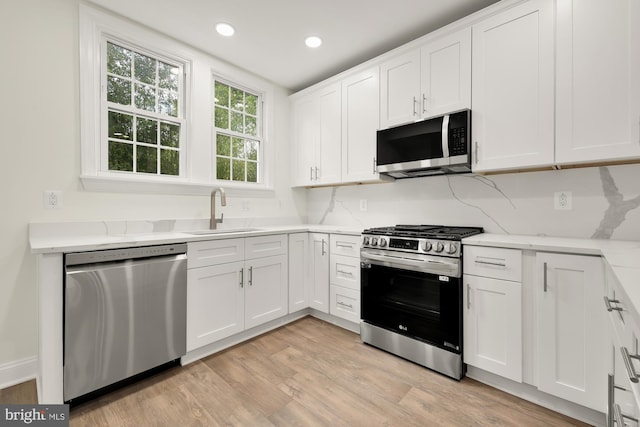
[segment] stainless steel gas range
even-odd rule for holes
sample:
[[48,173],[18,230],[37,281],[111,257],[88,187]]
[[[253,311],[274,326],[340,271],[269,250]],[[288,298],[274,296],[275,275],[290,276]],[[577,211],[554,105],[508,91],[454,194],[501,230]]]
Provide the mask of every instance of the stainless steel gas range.
[[456,379],[461,379],[465,374],[462,356],[462,238],[482,233],[482,227],[454,227],[427,225],[398,225],[394,226],[367,229],[362,233],[361,260],[361,338],[364,342],[422,365]]

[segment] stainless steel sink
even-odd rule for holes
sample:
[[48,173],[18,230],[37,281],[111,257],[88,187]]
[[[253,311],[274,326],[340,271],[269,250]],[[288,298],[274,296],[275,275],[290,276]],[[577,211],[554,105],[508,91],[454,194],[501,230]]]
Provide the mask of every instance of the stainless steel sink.
[[258,228],[231,228],[229,229],[202,230],[186,231],[185,230],[184,234],[197,235],[212,235],[221,234],[236,233],[256,231],[261,230]]

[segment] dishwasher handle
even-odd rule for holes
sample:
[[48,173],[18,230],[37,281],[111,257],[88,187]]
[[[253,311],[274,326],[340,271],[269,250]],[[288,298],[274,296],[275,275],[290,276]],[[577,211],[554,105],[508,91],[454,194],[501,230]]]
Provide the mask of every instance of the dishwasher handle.
[[65,267],[70,266],[93,264],[100,264],[104,263],[145,258],[153,258],[169,256],[184,255],[186,258],[187,247],[186,243],[175,244],[135,247],[72,253],[66,253],[64,258]]

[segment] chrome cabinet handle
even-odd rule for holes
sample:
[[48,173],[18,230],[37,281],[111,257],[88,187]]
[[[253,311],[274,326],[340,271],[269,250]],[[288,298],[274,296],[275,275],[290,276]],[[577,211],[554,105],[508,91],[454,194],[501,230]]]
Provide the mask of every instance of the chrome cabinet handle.
[[253,267],[251,265],[249,268],[249,286],[252,286]]
[[467,284],[467,309],[470,309],[470,284]]
[[614,304],[620,303],[620,301],[615,299],[610,299],[606,296],[604,296],[604,301],[607,311],[610,312],[615,311],[613,310],[619,311],[623,311],[623,308],[619,307],[614,307],[610,304],[612,303],[616,303]]
[[373,157],[373,173],[375,174],[377,172],[376,169],[376,159],[377,158]]
[[353,273],[349,272],[350,271],[337,270],[337,274],[338,273],[346,275],[353,276]]
[[244,268],[241,268],[240,273],[240,285],[242,289],[244,285]]
[[478,163],[478,151],[479,153],[478,145],[478,141],[475,141],[474,144],[474,164],[477,165]]
[[310,180],[311,180],[315,179],[313,177],[313,168],[311,165],[310,170]]
[[543,265],[544,272],[543,273],[543,287],[545,294],[548,290],[547,271],[547,264],[546,261]]
[[618,427],[623,427],[627,424],[624,421],[625,418],[631,420],[638,423],[638,419],[627,415],[624,415],[619,405],[618,404],[614,404],[614,418],[616,423]]
[[630,355],[626,347],[622,346],[620,348],[624,364],[630,381],[634,383],[639,383],[638,375],[632,362],[631,358],[640,359],[640,356],[636,355]]
[[346,304],[340,301],[338,301],[337,304],[348,308],[351,309],[353,309],[353,305],[351,304]]
[[339,247],[352,249],[353,247],[353,245],[338,243],[336,243],[336,246]]
[[613,427],[615,398],[614,395],[614,376],[608,373],[607,378],[607,426]]
[[490,265],[495,266],[506,267],[506,262],[501,262],[497,261],[493,262],[491,261],[475,260],[474,262],[478,264]]
[[318,171],[319,169],[316,165],[315,170],[315,180],[318,180],[319,178],[319,173]]
[[422,97],[422,107],[423,105],[422,112],[423,114],[427,112],[426,106],[427,100],[426,96],[423,92]]
[[321,255],[324,256],[326,254],[325,245],[325,241],[326,240],[322,239],[322,251]]

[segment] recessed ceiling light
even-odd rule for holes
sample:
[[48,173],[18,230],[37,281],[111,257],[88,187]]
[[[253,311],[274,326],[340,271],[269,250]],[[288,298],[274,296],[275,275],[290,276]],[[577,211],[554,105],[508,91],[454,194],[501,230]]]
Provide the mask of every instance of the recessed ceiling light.
[[225,23],[218,23],[216,26],[216,31],[220,34],[224,36],[232,36],[235,32],[235,31],[234,27],[229,24]]
[[314,36],[310,36],[305,39],[305,43],[308,47],[312,48],[316,48],[320,46],[322,44],[322,40],[320,37]]

